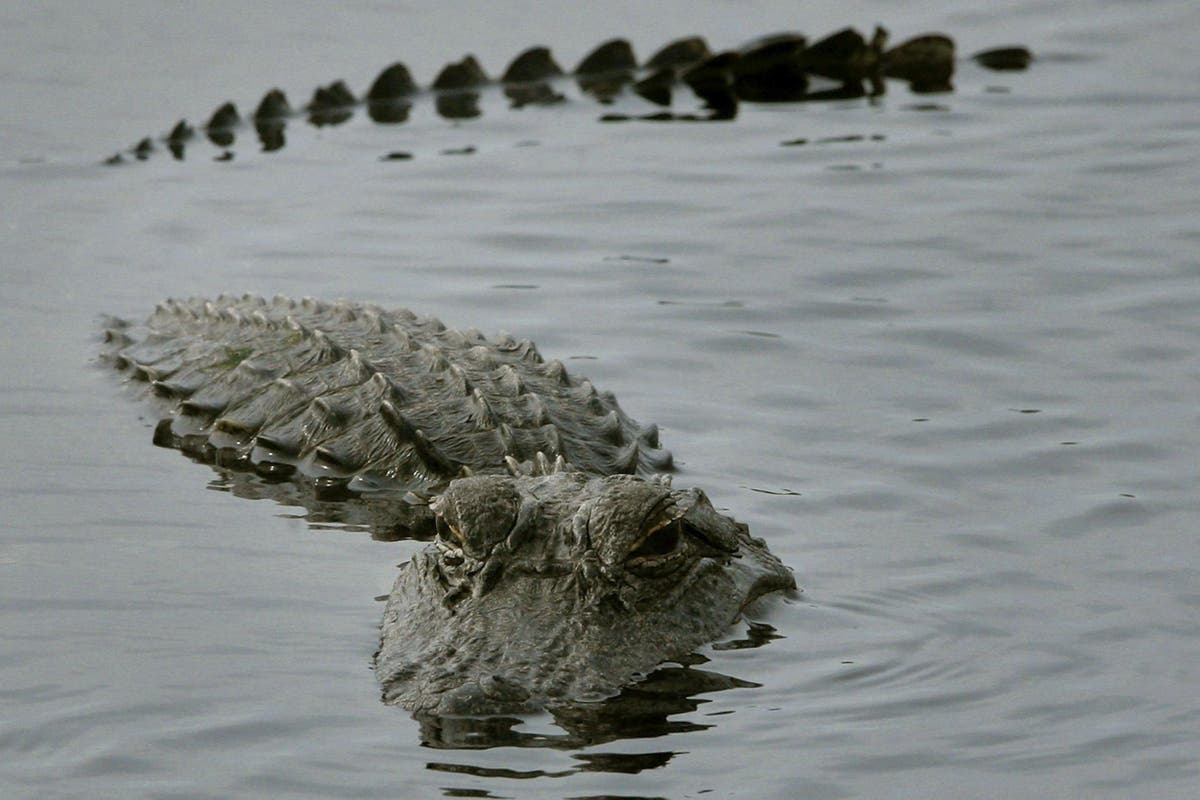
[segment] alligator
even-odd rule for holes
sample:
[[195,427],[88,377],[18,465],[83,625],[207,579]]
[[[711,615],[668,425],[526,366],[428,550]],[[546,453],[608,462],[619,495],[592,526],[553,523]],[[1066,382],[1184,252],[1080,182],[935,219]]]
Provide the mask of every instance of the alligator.
[[394,511],[390,518],[413,537],[433,540],[401,568],[387,601],[374,665],[385,701],[425,715],[514,713],[583,704],[614,696],[659,666],[717,640],[758,597],[796,589],[793,574],[744,525],[715,509],[702,491],[671,486],[672,455],[661,447],[656,426],[641,426],[619,407],[615,397],[540,355],[532,341],[446,328],[438,319],[367,305],[246,296],[164,301],[142,326],[109,318],[101,357],[131,377],[130,384],[163,411],[153,441],[226,470],[254,474],[264,481],[305,485],[314,497],[369,503]]
[[[432,96],[437,114],[453,121],[481,116],[480,93],[498,85],[514,108],[560,103],[567,99],[564,86],[572,77],[582,93],[608,106],[625,88],[663,110],[642,114],[604,113],[601,121],[728,121],[736,118],[740,102],[803,102],[880,96],[885,93],[886,79],[902,80],[918,93],[951,91],[956,49],[951,37],[936,32],[918,36],[887,49],[888,31],[877,26],[869,40],[853,28],[845,28],[810,44],[799,32],[769,35],[738,48],[714,53],[702,37],[691,36],[668,43],[640,65],[628,40],[615,38],[598,46],[567,74],[545,46],[531,47],[515,57],[497,81],[492,81],[472,54],[445,66],[427,89],[422,92],[403,63],[397,62],[383,70],[360,99],[340,80],[316,89],[309,103],[297,111],[278,87],[267,92],[249,119],[265,153],[283,149],[288,121],[301,116],[317,127],[347,123],[361,105],[374,123],[391,124],[407,122],[414,103],[424,94]],[[123,164],[129,159],[146,160],[163,145],[177,159],[183,159],[189,143],[198,137],[195,127],[181,119],[164,137],[145,137],[127,151],[110,156],[105,164]],[[204,135],[221,150],[217,160],[231,160],[237,131],[245,124],[236,104],[227,101],[216,109],[203,127]],[[979,65],[992,70],[1025,70],[1033,57],[1026,47],[1014,46],[987,49],[971,56]],[[701,103],[699,111],[670,110],[678,87],[686,87]],[[396,150],[383,158],[404,161],[412,154]]]

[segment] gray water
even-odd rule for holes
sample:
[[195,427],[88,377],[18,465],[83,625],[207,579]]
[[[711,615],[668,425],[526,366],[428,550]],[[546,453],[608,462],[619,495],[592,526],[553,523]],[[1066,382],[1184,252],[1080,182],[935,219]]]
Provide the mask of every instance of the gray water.
[[[547,13],[540,2],[406,4],[358,3],[166,3],[13,3],[0,10],[0,195],[3,205],[0,400],[0,797],[30,797],[1194,797],[1200,784],[1200,588],[1197,485],[1200,409],[1200,124],[1194,40],[1200,13],[1192,2],[889,2],[601,3]],[[370,666],[381,605],[399,564],[420,545],[306,520],[304,510],[235,496],[220,474],[150,444],[152,419],[95,360],[100,315],[144,316],[159,299],[224,291],[343,297],[437,314],[449,324],[515,332],[614,393],[637,420],[657,422],[681,465],[677,483],[698,485],[772,544],[806,591],[767,610],[779,638],[755,648],[708,648],[694,678],[713,691],[675,698],[657,721],[573,737],[549,716],[532,716],[488,739],[435,730],[380,702]],[[339,77],[361,91],[383,66],[402,57],[421,81],[470,50],[494,73],[526,45],[549,42],[567,64],[610,35],[630,35],[640,54],[695,31],[720,48],[784,28],[823,33],[880,22],[899,40],[932,29],[953,34],[962,54],[1017,42],[1041,56],[1027,73],[992,73],[960,61],[954,93],[919,97],[894,84],[882,100],[745,108],[732,124],[598,124],[589,101],[511,113],[494,97],[479,120],[453,125],[420,108],[409,125],[296,129],[284,151],[264,155],[242,140],[233,163],[212,162],[213,149],[110,168],[101,159],[186,115],[196,123],[227,98],[248,109],[275,84],[297,99]],[[379,162],[394,149],[413,153],[412,161]],[[438,155],[470,144],[472,156]]]

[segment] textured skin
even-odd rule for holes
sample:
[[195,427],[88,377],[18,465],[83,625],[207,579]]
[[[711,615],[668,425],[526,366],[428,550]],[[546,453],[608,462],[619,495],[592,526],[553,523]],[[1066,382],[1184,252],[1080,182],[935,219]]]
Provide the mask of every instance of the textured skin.
[[593,474],[648,473],[670,469],[671,454],[659,448],[656,427],[642,428],[620,410],[612,394],[598,392],[588,380],[569,375],[560,361],[544,362],[533,343],[509,338],[491,342],[477,331],[448,330],[438,320],[369,306],[248,297],[164,302],[138,331],[115,321],[107,352],[117,365],[148,384],[176,413],[157,432],[158,442],[207,460],[277,476],[296,472],[329,487],[343,486],[354,492],[435,490],[463,473],[506,472],[506,457],[529,462],[540,452],[552,460],[560,456],[579,469]]
[[543,362],[533,343],[446,329],[438,320],[368,306],[248,297],[164,302],[142,327],[111,319],[103,357],[139,381],[168,412],[156,430],[156,441],[212,463],[314,486],[325,494],[366,496],[380,506],[400,508],[394,518],[411,531],[435,522],[437,540],[402,568],[387,604],[375,668],[386,699],[417,712],[443,714],[515,712],[605,698],[657,666],[718,638],[750,602],[768,592],[795,588],[793,576],[744,526],[714,510],[700,491],[673,489],[664,475],[645,476],[671,467],[671,455],[658,447],[656,428],[642,428],[585,379],[568,375],[559,361]]
[[420,712],[442,714],[507,713],[605,699],[666,661],[683,658],[697,648],[721,637],[747,604],[767,592],[796,588],[791,573],[738,523],[714,510],[699,490],[675,490],[663,482],[622,475],[595,477],[576,472],[562,472],[543,477],[479,477],[455,481],[436,503],[440,532],[436,545],[415,556],[397,578],[385,611],[376,669],[386,700]]

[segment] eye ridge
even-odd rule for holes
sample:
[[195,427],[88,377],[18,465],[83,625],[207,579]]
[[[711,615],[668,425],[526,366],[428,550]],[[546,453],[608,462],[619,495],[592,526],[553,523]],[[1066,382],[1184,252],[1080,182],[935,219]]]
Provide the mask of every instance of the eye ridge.
[[651,557],[668,555],[676,551],[682,543],[683,537],[682,520],[676,519],[660,526],[648,532],[630,551],[629,558]]
[[455,543],[461,546],[465,544],[465,538],[460,530],[455,526],[446,520],[443,515],[439,514],[436,517],[436,527],[438,536],[444,540],[451,543]]

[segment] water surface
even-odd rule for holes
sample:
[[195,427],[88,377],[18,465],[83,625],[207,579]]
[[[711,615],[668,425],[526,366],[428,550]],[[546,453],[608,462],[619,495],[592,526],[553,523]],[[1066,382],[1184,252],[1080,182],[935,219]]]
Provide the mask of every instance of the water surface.
[[[255,4],[49,3],[0,11],[5,103],[0,144],[4,213],[0,429],[5,455],[0,546],[0,793],[5,797],[353,797],[382,795],[520,797],[1193,796],[1197,782],[1200,575],[1196,566],[1200,271],[1200,133],[1192,49],[1200,15],[1189,2],[1057,4],[819,3],[800,14],[793,3],[598,3],[548,18],[536,3],[440,3],[437,11],[372,4]],[[414,545],[304,519],[304,510],[238,498],[219,474],[149,444],[153,421],[94,360],[100,315],[143,316],[162,298],[224,291],[351,298],[437,314],[449,324],[515,332],[613,392],[636,419],[657,422],[682,467],[676,481],[702,486],[794,567],[805,594],[763,612],[780,637],[760,647],[709,648],[681,681],[679,669],[656,675],[660,709],[643,726],[617,714],[608,735],[585,739],[545,714],[486,730],[420,722],[380,702],[370,666],[383,594]],[[960,61],[952,94],[914,95],[896,86],[881,100],[746,108],[728,125],[599,124],[587,101],[510,113],[496,97],[480,119],[454,125],[421,108],[404,127],[300,128],[272,155],[242,144],[229,164],[198,152],[107,169],[103,157],[231,98],[247,109],[276,84],[298,99],[339,77],[360,92],[383,66],[402,57],[421,81],[470,50],[494,73],[527,45],[549,42],[567,64],[610,35],[630,35],[639,53],[696,31],[720,48],[788,27],[819,36],[849,23],[865,30],[879,20],[899,39],[934,29],[954,35],[961,52],[1021,42],[1040,56],[1027,73],[994,73]],[[742,626],[729,640],[758,640]]]

